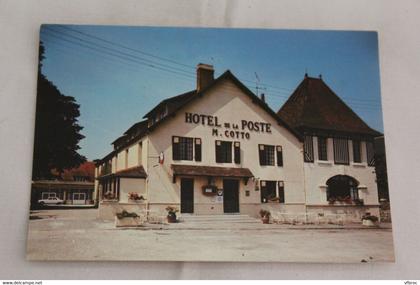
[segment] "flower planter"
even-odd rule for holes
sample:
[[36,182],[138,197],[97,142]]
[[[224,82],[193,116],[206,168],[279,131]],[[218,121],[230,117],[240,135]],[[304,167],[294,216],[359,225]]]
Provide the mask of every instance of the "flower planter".
[[369,219],[363,219],[362,221],[362,225],[365,226],[370,227],[374,227],[378,225],[378,222],[375,222]]
[[170,223],[176,223],[177,221],[176,212],[178,212],[178,209],[174,208],[176,207],[169,206],[167,208],[166,206],[167,216],[167,222]]
[[137,227],[142,226],[142,222],[140,217],[129,217],[119,218],[115,216],[115,226],[118,227]]
[[269,216],[265,216],[267,217],[264,217],[261,219],[264,225],[265,224],[269,224]]
[[128,202],[131,203],[141,204],[145,202],[145,200],[141,199],[128,199]]
[[176,223],[177,221],[176,215],[172,215],[168,214],[167,217],[167,222],[170,223]]

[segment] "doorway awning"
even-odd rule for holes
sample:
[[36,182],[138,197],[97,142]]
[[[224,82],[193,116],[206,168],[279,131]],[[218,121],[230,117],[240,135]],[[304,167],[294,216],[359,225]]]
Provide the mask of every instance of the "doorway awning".
[[216,177],[242,178],[247,179],[254,177],[251,171],[247,168],[241,168],[219,167],[208,166],[186,165],[182,165],[172,164],[171,166],[173,174],[173,179],[175,182],[176,176],[193,176]]
[[118,171],[116,172],[103,175],[96,178],[98,180],[102,180],[112,178],[143,178],[143,179],[147,178],[147,175],[143,167],[144,166],[137,166]]

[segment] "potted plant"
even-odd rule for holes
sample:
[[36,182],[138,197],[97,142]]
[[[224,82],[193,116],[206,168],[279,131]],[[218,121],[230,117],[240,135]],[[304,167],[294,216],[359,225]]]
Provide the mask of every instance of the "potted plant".
[[167,206],[166,208],[167,214],[167,219],[168,223],[176,223],[177,221],[176,213],[178,212],[178,208],[177,210],[176,208],[171,206]]
[[115,226],[118,227],[137,227],[142,225],[142,221],[141,217],[134,212],[128,212],[125,210],[121,211],[123,212],[117,212],[115,218]]
[[261,209],[259,213],[261,217],[262,222],[264,223],[262,224],[269,224],[269,219],[271,214],[270,213],[268,210]]
[[146,199],[141,195],[140,195],[136,192],[131,192],[127,194],[129,195],[128,196],[129,200],[134,201],[142,201]]
[[378,217],[370,214],[371,213],[367,213],[363,215],[362,220],[362,224],[365,226],[375,226],[377,225],[379,221]]

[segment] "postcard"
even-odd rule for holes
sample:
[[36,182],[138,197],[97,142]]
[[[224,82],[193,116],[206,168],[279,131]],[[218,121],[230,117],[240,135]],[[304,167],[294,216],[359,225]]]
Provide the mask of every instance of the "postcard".
[[41,26],[32,186],[27,245],[28,260],[191,261],[367,263],[394,261],[394,253],[381,104],[377,32],[356,31],[107,26],[47,24]]

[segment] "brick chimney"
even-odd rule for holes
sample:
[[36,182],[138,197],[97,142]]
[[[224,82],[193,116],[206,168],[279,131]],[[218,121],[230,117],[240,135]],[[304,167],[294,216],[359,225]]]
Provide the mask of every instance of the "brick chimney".
[[205,64],[201,63],[200,62],[197,66],[197,92],[199,92],[208,86],[214,79],[214,69],[212,65]]

